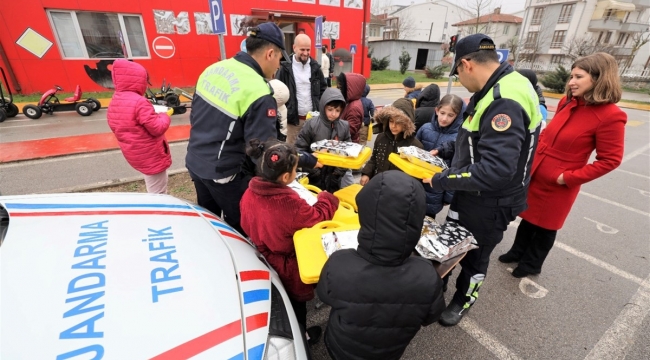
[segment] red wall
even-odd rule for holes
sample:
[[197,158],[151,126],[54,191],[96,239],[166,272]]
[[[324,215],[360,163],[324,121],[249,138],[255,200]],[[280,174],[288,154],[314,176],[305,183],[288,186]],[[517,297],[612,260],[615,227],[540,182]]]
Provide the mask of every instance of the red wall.
[[[14,74],[24,94],[44,91],[56,84],[71,92],[78,83],[85,92],[105,90],[89,78],[84,69],[84,65],[94,66],[99,59],[83,60],[63,60],[45,9],[80,10],[137,14],[142,16],[151,59],[135,59],[148,69],[153,87],[159,87],[164,78],[175,86],[194,86],[198,77],[205,67],[219,59],[219,44],[217,35],[197,35],[194,12],[209,12],[208,0],[175,1],[167,0],[33,0],[26,1],[6,0],[0,8],[0,42],[10,63],[10,68],[0,59],[0,65]],[[231,0],[222,0],[228,33],[225,37],[226,53],[229,58],[238,52],[244,36],[232,36],[230,26],[230,14],[250,15],[250,7],[274,10],[299,11],[306,15],[324,15],[327,21],[336,21],[340,23],[340,37],[336,42],[337,48],[349,48],[350,44],[356,44],[358,50],[353,71],[370,76],[370,62],[367,58],[367,47],[362,46],[362,24],[365,17],[369,18],[370,0],[364,0],[365,10],[344,8],[342,0],[339,8],[315,4],[309,4],[290,1],[260,0],[251,1]],[[158,34],[152,9],[173,11],[176,16],[183,11],[189,12],[190,34]],[[52,46],[43,57],[39,58],[15,43],[27,28],[31,28],[52,42]],[[177,51],[171,59],[163,59],[155,54],[151,43],[157,36],[166,36],[174,42]],[[313,24],[302,23],[297,25],[313,38]],[[312,57],[317,53],[312,48]],[[323,44],[330,44],[326,39]]]

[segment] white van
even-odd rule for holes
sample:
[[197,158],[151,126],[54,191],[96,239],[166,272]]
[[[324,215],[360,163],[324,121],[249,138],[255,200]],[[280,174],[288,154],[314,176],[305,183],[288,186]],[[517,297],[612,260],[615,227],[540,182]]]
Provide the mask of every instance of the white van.
[[309,350],[286,293],[277,275],[249,242],[220,219],[202,208],[170,196],[145,194],[92,193],[18,196],[0,196],[0,359],[8,359],[243,359],[308,359]]

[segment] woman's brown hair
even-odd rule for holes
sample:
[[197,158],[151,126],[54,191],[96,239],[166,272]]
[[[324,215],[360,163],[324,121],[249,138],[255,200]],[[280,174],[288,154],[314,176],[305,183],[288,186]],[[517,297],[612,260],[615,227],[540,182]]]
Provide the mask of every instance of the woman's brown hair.
[[[622,90],[618,70],[618,65],[614,57],[606,53],[599,52],[580,58],[573,63],[571,70],[577,67],[590,74],[594,84],[593,88],[586,92],[583,97],[588,104],[595,104],[616,103],[620,101],[622,96]],[[569,101],[572,97],[568,82],[567,81],[566,90],[566,96]]]

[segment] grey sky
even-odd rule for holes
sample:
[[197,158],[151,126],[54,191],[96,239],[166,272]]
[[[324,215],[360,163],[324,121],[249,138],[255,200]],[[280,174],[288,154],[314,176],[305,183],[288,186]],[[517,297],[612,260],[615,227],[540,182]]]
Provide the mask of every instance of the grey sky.
[[[526,0],[492,0],[492,7],[496,7],[500,4],[502,9],[501,12],[504,13],[512,13],[518,11],[523,10],[525,5]],[[424,0],[372,0],[373,3],[377,2],[386,4],[389,3],[395,5],[408,5],[412,3],[421,3],[426,1]],[[460,7],[465,7],[466,0],[458,0],[456,1],[452,0],[452,2],[457,2]]]

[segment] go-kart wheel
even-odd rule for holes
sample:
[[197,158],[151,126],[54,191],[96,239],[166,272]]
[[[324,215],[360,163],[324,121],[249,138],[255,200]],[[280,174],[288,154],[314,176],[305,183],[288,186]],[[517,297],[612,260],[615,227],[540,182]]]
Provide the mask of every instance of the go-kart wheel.
[[78,102],[75,107],[78,114],[82,116],[88,116],[92,114],[93,110],[93,106],[91,103],[83,102]]
[[185,106],[177,106],[172,109],[174,109],[174,113],[172,114],[182,114],[186,113],[187,109]]
[[0,108],[0,123],[5,121],[7,117],[7,115],[4,109]]
[[175,107],[180,105],[180,100],[177,94],[167,94],[164,98],[165,101],[167,106],[171,107]]
[[23,107],[23,114],[29,118],[32,119],[39,119],[42,115],[42,111],[40,107],[34,105],[28,104]]
[[8,103],[8,108],[6,109],[6,113],[8,118],[12,118],[18,115],[19,111],[19,109],[15,104],[11,103],[9,105]]
[[88,98],[86,101],[87,103],[91,103],[93,107],[92,108],[93,111],[99,111],[97,110],[101,109],[101,103],[96,99],[92,98]]

